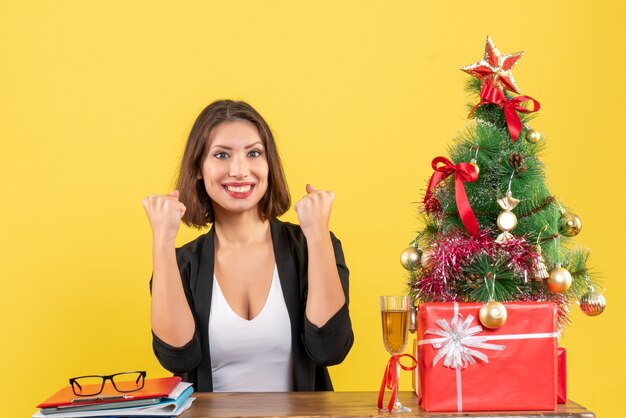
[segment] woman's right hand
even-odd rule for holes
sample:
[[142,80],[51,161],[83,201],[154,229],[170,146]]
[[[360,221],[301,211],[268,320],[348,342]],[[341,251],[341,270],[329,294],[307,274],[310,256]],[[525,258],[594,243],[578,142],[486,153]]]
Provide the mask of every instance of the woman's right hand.
[[142,202],[150,223],[153,234],[153,271],[151,293],[151,318],[152,330],[156,336],[168,344],[175,347],[182,347],[192,340],[195,330],[195,322],[183,289],[181,274],[177,262],[175,246],[175,239],[180,227],[180,222],[187,208],[179,201],[179,190],[175,190],[165,195],[152,195],[146,198]]
[[178,200],[179,196],[179,191],[175,190],[166,195],[152,195],[143,199],[142,203],[148,217],[155,240],[172,241],[175,239],[180,227],[180,222],[187,208]]

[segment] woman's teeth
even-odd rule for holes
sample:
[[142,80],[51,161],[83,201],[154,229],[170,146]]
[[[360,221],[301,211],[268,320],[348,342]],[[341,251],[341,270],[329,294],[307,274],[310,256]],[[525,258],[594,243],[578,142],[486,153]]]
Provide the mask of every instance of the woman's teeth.
[[229,191],[239,193],[245,193],[251,190],[252,186],[253,185],[239,186],[228,186],[227,184],[226,189]]

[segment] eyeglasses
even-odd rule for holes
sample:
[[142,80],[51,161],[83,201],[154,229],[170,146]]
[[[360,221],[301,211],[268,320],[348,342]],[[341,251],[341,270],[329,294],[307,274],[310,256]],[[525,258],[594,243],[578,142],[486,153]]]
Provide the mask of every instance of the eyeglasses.
[[110,380],[114,389],[118,392],[124,393],[137,391],[142,389],[145,383],[146,371],[133,371],[131,372],[123,372],[105,376],[101,375],[90,375],[70,378],[69,382],[75,395],[80,396],[91,396],[101,394],[104,388],[106,381]]

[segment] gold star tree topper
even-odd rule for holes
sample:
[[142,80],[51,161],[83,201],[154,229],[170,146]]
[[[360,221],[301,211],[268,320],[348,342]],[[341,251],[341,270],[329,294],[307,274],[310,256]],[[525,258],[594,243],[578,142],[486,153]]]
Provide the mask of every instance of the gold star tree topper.
[[474,64],[461,68],[461,70],[484,82],[490,80],[497,86],[516,93],[520,93],[517,86],[511,71],[514,66],[524,53],[524,51],[510,54],[501,54],[490,37],[487,36],[484,55],[482,60]]

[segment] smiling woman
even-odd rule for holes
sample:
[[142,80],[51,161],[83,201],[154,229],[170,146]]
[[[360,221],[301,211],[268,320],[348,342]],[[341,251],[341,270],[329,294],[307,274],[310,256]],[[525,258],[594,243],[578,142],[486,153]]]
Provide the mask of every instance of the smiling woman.
[[[250,122],[237,120],[220,124],[212,130],[208,140],[209,145],[207,154],[201,168],[201,176],[199,180],[203,179],[207,194],[212,197],[213,212],[221,212],[223,216],[228,212],[242,212],[251,211],[256,212],[258,204],[268,188],[268,164],[265,156],[263,143],[255,126]],[[257,215],[263,218],[263,212]]]
[[[246,151],[248,161],[260,156],[264,162],[267,193],[261,193],[262,199],[258,203],[259,216],[265,220],[281,215],[289,208],[290,200],[281,162],[271,130],[260,114],[246,102],[218,101],[205,108],[198,117],[190,133],[181,164],[177,187],[180,191],[180,199],[188,206],[183,221],[188,225],[200,228],[214,222],[213,199],[218,197],[210,194],[206,181],[202,181],[206,176],[204,172],[211,169],[218,170],[215,160],[225,160],[221,166],[223,170],[239,170],[248,166],[240,167],[242,150]],[[236,183],[236,177],[229,177],[222,180]],[[240,178],[250,173],[233,173]],[[239,150],[233,149],[239,145]]]
[[[202,111],[191,130],[182,161],[176,190],[166,195],[153,195],[143,200],[153,233],[153,267],[151,317],[154,353],[164,367],[193,383],[197,391],[250,391],[333,390],[326,366],[342,362],[354,342],[348,307],[348,272],[340,242],[328,229],[334,193],[306,185],[307,194],[295,206],[300,225],[289,224],[276,219],[289,208],[290,199],[281,163],[271,130],[259,113],[246,102],[216,101]],[[181,222],[200,228],[213,224],[209,232],[178,249],[173,245]]]

